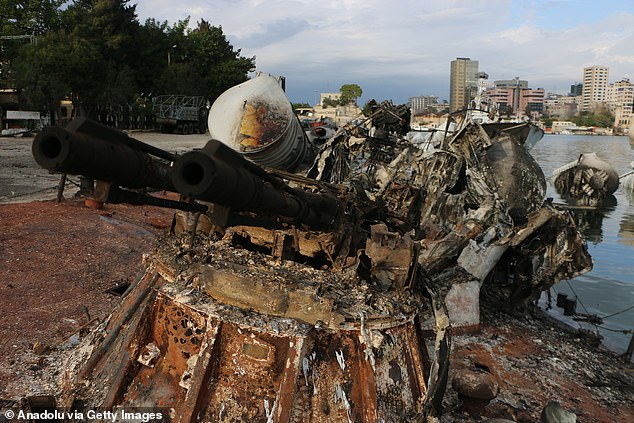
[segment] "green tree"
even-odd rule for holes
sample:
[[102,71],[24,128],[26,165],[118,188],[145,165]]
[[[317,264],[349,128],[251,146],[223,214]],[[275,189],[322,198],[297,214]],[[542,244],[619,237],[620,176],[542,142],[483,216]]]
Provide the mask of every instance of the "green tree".
[[576,116],[571,119],[577,126],[588,126],[601,127],[608,128],[614,126],[614,116],[607,108],[602,108],[593,113],[586,111],[581,112]]
[[198,24],[196,29],[188,33],[192,48],[190,63],[196,67],[204,80],[204,92],[200,93],[212,101],[216,99],[222,92],[231,87],[247,80],[247,73],[255,69],[255,57],[245,58],[240,55],[240,49],[235,49],[229,42],[224,34],[221,26],[211,26],[206,20],[201,20]]
[[327,97],[322,100],[322,107],[326,108],[331,107],[335,107],[339,105],[340,104],[340,100],[336,100],[331,98],[332,97]]
[[59,7],[66,2],[63,0],[4,0],[0,4],[0,32],[3,36],[20,35],[33,35],[37,36],[42,35],[53,29],[59,28],[60,22]]
[[147,19],[145,23],[139,28],[137,39],[137,53],[133,59],[133,66],[136,70],[136,74],[137,86],[139,93],[148,96],[159,93],[158,89],[160,77],[167,67],[176,48],[176,41],[170,37],[171,28],[167,21],[159,22],[154,19]]
[[90,70],[86,73],[69,75],[72,80],[73,100],[88,116],[95,117],[97,106],[111,108],[126,101],[132,101],[136,93],[135,75],[132,65],[137,49],[136,38],[139,28],[134,5],[130,6],[127,0],[79,0],[69,7],[66,13],[67,20],[66,24],[74,24],[71,35],[77,40],[89,43],[95,47],[96,54],[88,58],[71,58],[71,60],[83,61],[82,67]]
[[[71,97],[78,111],[94,118],[102,111],[115,109],[122,105],[140,105],[139,98],[147,98],[151,95],[172,94],[201,95],[213,100],[226,89],[247,79],[247,74],[255,67],[255,58],[245,58],[228,42],[221,28],[202,20],[194,30],[188,28],[189,18],[172,25],[150,19],[142,26],[138,22],[134,5],[130,5],[128,0],[75,0],[69,3],[60,1],[41,2],[9,0],[10,4],[27,4],[38,10],[50,11],[49,16],[33,28],[42,28],[37,43],[18,50],[12,58],[20,68],[19,81],[15,82],[23,103],[50,110],[63,98]],[[26,17],[2,23],[3,34],[17,31],[17,23],[31,19]],[[4,2],[0,7],[0,13],[6,13],[9,8]]]
[[552,127],[552,124],[554,120],[555,119],[547,115],[542,115],[541,121],[545,127]]
[[162,94],[193,95],[206,95],[205,79],[193,63],[189,62],[183,63],[173,63],[169,66],[165,68],[157,82],[156,87],[156,94]]
[[61,0],[3,0],[0,5],[0,88],[13,88],[15,84],[14,77],[14,61],[29,44],[35,44],[37,38],[48,32],[59,28],[60,22],[59,6],[65,2]]
[[362,95],[362,90],[360,86],[356,84],[345,84],[341,86],[340,91],[341,95],[340,100],[340,105],[356,104],[356,100]]
[[[206,20],[201,20],[193,31],[188,28],[189,18],[170,27],[164,23],[159,29],[155,22],[145,22],[151,25],[145,32],[153,31],[153,37],[148,37],[151,43],[153,38],[155,45],[162,45],[163,52],[158,55],[164,57],[167,52],[170,60],[165,61],[166,66],[153,66],[154,71],[146,69],[150,74],[156,74],[155,82],[152,91],[158,94],[202,95],[212,101],[228,88],[247,80],[247,74],[255,68],[255,58],[245,58],[240,55],[240,51],[233,48],[226,38],[221,27],[212,26]],[[163,39],[160,35],[160,31],[165,35]]]
[[77,38],[62,30],[51,32],[38,38],[37,44],[26,47],[21,54],[15,60],[15,86],[18,90],[21,106],[43,111],[50,111],[55,124],[60,101],[68,96],[74,89],[73,75],[82,75],[93,71],[92,62],[98,59],[98,53],[93,45],[85,40]]
[[292,107],[294,111],[295,110],[303,108],[311,108],[311,106],[307,103],[292,103]]

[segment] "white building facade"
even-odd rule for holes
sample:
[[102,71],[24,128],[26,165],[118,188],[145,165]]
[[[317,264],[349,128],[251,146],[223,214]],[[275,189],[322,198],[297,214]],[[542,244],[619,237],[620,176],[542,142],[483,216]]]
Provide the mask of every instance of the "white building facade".
[[582,102],[581,111],[590,111],[595,104],[607,101],[607,93],[609,74],[609,68],[605,66],[596,65],[594,66],[584,68],[583,75]]

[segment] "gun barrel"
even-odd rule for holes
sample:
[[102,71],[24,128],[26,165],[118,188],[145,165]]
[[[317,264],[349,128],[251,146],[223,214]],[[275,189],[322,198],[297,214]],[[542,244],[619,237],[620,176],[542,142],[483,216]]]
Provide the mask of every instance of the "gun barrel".
[[149,187],[157,189],[175,191],[170,177],[171,169],[169,163],[160,161],[126,143],[116,142],[105,137],[99,137],[100,133],[84,132],[52,127],[44,130],[35,137],[32,146],[32,153],[37,163],[44,168],[65,173],[87,176],[129,188],[138,188]]
[[229,163],[209,153],[210,150],[216,150],[218,141],[212,140],[204,149],[187,152],[178,158],[174,164],[173,175],[173,184],[180,193],[191,197],[225,206],[237,211],[245,211],[285,217],[296,223],[303,224],[313,228],[327,228],[332,224],[339,210],[339,203],[335,198],[324,194],[314,194],[287,187],[283,189],[275,186],[238,163]]

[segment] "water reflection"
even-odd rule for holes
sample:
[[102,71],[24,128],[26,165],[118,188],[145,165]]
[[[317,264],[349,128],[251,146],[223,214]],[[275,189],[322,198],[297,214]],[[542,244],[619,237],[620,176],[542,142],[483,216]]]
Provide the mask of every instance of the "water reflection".
[[[577,277],[569,282],[556,285],[555,291],[564,293],[579,300],[589,312],[602,316],[607,316],[630,307],[634,302],[634,260],[634,191],[626,189],[622,186],[614,192],[614,196],[609,203],[595,209],[584,208],[568,201],[556,192],[551,180],[548,187],[547,195],[571,210],[582,234],[588,242],[588,248],[594,263],[593,270]],[[633,169],[630,164],[634,158],[634,140],[631,145],[627,137],[561,136],[548,135],[530,151],[548,178],[554,170],[576,159],[583,152],[595,152],[613,167],[620,176]],[[603,326],[611,330],[600,330],[606,344],[622,352],[626,349],[629,337],[618,331],[634,329],[634,309],[627,312],[606,319]],[[571,320],[570,324],[578,324]]]
[[630,246],[634,246],[634,213],[625,213],[620,221],[619,234],[618,242]]
[[634,186],[631,187],[627,186],[623,183],[624,181],[623,179],[621,182],[621,190],[624,194],[624,196],[630,206],[634,206]]
[[570,201],[566,200],[566,203],[571,206],[571,212],[579,230],[586,240],[595,244],[600,243],[603,239],[603,222],[615,211],[617,204],[617,198],[610,194],[605,198],[599,206],[595,207],[588,207],[576,206],[576,202],[573,200]]

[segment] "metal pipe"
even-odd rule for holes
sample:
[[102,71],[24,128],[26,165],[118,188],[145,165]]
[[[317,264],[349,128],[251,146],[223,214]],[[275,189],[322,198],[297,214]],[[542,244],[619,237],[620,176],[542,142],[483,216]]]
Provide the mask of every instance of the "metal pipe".
[[175,191],[170,177],[171,169],[168,163],[160,161],[141,151],[134,148],[128,143],[120,142],[107,137],[102,137],[100,133],[91,133],[72,131],[67,129],[52,127],[44,130],[35,137],[32,146],[32,153],[37,163],[44,168],[64,173],[87,176],[130,188],[138,188],[149,187],[157,189]]
[[301,224],[316,228],[329,227],[338,213],[338,200],[328,195],[310,193],[288,187],[283,188],[275,186],[249,169],[254,165],[243,159],[228,162],[217,157],[222,156],[222,145],[219,141],[211,140],[204,149],[187,152],[176,160],[173,171],[173,183],[176,189],[184,195],[225,206],[237,211],[246,211],[284,217]]

